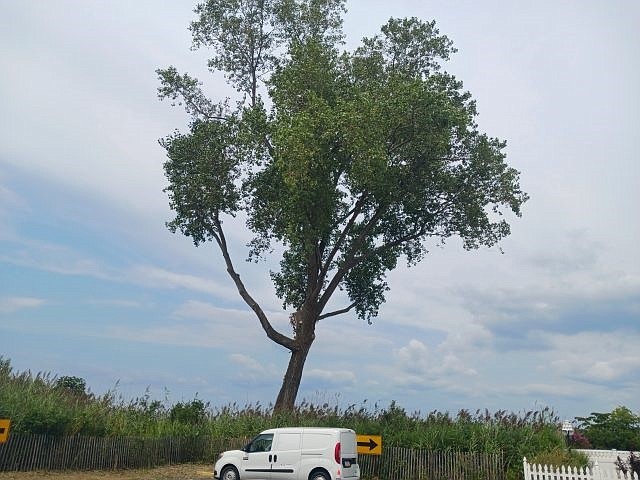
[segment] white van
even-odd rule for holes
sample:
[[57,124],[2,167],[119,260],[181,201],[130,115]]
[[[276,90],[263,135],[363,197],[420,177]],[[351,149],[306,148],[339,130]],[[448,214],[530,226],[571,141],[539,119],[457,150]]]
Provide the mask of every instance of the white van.
[[357,460],[356,434],[353,430],[341,428],[323,428],[298,427],[269,429],[259,434],[242,449],[222,452],[214,466],[214,478],[225,480],[360,480],[360,470]]

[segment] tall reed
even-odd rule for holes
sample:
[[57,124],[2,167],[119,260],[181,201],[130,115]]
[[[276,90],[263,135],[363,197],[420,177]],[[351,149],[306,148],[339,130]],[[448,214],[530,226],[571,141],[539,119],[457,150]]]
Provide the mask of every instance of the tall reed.
[[271,405],[251,404],[240,407],[237,403],[212,407],[198,399],[174,405],[152,399],[148,390],[140,397],[128,401],[117,394],[117,388],[102,395],[62,389],[57,378],[47,373],[14,372],[9,361],[0,356],[0,418],[11,418],[13,431],[57,435],[123,436],[154,438],[203,435],[223,439],[235,439],[252,436],[267,428],[287,426],[344,426],[362,434],[383,435],[383,445],[440,451],[503,453],[508,471],[517,479],[523,457],[534,458],[538,455],[563,449],[563,438],[559,433],[559,419],[549,408],[518,414],[502,411],[497,412],[460,410],[457,414],[435,411],[409,413],[393,401],[389,406],[369,405],[365,401],[342,408],[327,402],[320,404],[303,400],[292,412],[274,412]]

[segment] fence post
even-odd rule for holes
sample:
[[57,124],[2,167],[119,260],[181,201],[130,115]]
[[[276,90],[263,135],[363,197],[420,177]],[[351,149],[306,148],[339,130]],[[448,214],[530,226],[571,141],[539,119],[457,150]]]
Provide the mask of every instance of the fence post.
[[596,459],[594,463],[593,474],[593,479],[596,480],[602,480],[602,472],[600,468],[599,464],[597,460]]
[[526,458],[527,457],[523,457],[523,462],[524,478],[525,480],[529,480],[530,476],[530,472],[529,465]]

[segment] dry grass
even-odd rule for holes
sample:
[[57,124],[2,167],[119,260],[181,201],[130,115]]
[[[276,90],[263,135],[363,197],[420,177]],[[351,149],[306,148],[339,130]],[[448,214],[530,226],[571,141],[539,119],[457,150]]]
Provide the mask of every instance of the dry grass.
[[213,479],[213,466],[209,464],[184,464],[180,465],[167,466],[149,469],[114,471],[52,472],[41,471],[33,472],[8,472],[0,473],[0,480],[36,480],[41,479],[64,480],[190,480]]

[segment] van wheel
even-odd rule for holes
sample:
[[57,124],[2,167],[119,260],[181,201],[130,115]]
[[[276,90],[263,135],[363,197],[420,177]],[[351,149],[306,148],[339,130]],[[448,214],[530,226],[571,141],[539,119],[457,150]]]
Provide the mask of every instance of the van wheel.
[[318,471],[319,472],[314,472],[310,475],[309,480],[330,480],[326,473]]
[[240,480],[239,474],[238,473],[236,469],[232,466],[227,466],[222,469],[220,479],[223,480]]

